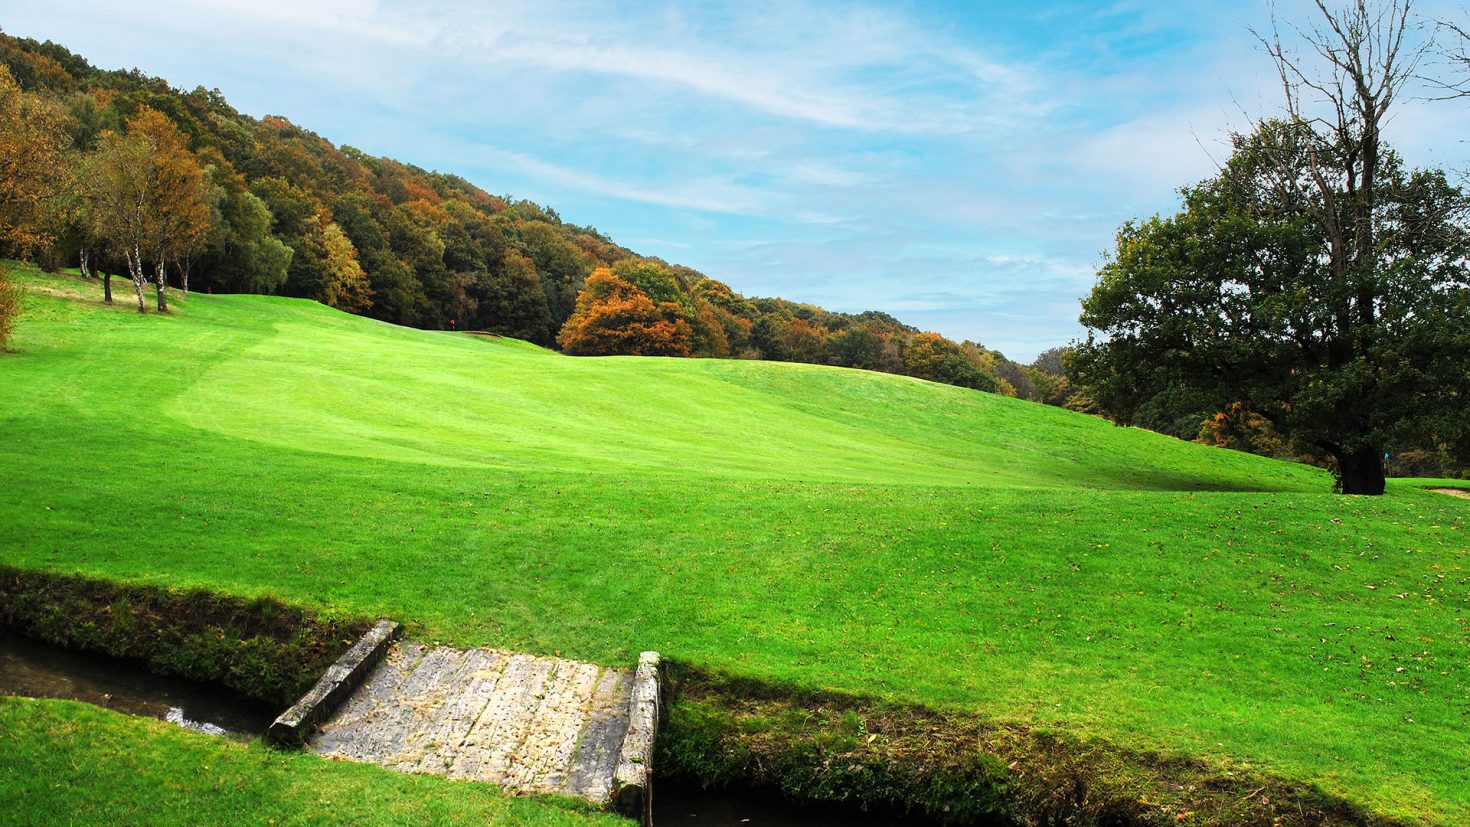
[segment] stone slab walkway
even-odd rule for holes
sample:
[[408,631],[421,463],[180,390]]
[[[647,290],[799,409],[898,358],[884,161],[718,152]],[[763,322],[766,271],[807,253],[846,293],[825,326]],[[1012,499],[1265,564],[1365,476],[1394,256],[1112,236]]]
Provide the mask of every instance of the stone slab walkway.
[[485,649],[457,650],[405,642],[394,644],[372,674],[305,743],[308,750],[325,756],[377,764],[402,771],[435,773],[454,778],[494,783],[517,792],[573,794],[600,804],[608,803],[630,719],[634,672],[572,661]]

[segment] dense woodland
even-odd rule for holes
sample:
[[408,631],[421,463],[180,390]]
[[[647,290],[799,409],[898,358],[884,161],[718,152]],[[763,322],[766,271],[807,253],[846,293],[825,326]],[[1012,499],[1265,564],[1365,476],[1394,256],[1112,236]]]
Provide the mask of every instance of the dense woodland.
[[11,76],[0,80],[28,119],[13,126],[10,138],[54,155],[53,196],[35,204],[47,231],[4,252],[38,259],[50,268],[76,266],[103,279],[111,299],[111,274],[127,275],[141,311],[146,291],[165,310],[168,289],[279,294],[313,299],[343,310],[419,328],[477,330],[513,336],[578,355],[629,354],[762,359],[836,365],[889,372],[1059,404],[1069,399],[1058,353],[1022,366],[973,342],[958,343],[877,312],[846,314],[781,299],[746,297],[698,271],[634,253],[593,228],[565,223],[551,207],[493,195],[457,176],[433,172],[330,142],[277,116],[255,119],[234,110],[216,90],[181,91],[137,71],[101,71],[59,45],[0,34],[0,63]]

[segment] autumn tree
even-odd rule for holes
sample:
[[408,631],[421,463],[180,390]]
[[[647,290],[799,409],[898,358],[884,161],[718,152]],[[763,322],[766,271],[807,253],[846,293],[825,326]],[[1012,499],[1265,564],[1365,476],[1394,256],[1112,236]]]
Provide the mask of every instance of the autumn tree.
[[709,308],[715,322],[723,328],[727,354],[738,358],[752,358],[755,354],[752,348],[752,330],[755,314],[753,306],[723,283],[711,278],[704,277],[694,282],[694,289],[702,300]]
[[51,243],[55,228],[47,207],[62,191],[66,177],[66,137],[61,114],[53,104],[38,95],[23,92],[6,68],[0,65],[0,246],[14,256],[28,257],[38,253]]
[[295,224],[299,233],[293,240],[287,287],[292,294],[317,301],[332,307],[350,312],[361,312],[371,306],[372,290],[365,272],[359,263],[356,250],[347,236],[323,209],[300,220]]
[[[109,130],[100,137],[97,150],[84,160],[79,176],[79,185],[86,208],[85,213],[89,233],[106,252],[123,258],[135,287],[139,312],[146,312],[143,291],[144,280],[142,250],[149,236],[150,211],[148,178],[151,172],[152,148],[142,135],[126,135]],[[110,282],[106,290],[110,297]]]
[[[42,99],[23,92],[5,67],[0,66],[0,246],[12,255],[26,257],[43,249],[50,243],[53,227],[48,217],[47,203],[62,187],[65,172],[64,157],[65,137],[58,114]],[[10,280],[9,267],[0,266],[0,350],[6,346],[20,310],[20,290]]]
[[152,262],[158,310],[167,311],[165,269],[176,253],[206,231],[211,216],[204,174],[175,125],[159,111],[144,107],[128,120],[126,134],[108,131],[100,137],[97,149],[81,168],[80,183],[91,235],[125,259],[135,287],[140,312],[144,312],[143,285],[148,280],[144,267]]
[[730,347],[725,328],[713,308],[693,286],[694,279],[703,277],[688,267],[668,267],[661,261],[649,259],[627,258],[617,261],[611,268],[612,273],[642,291],[656,306],[671,305],[677,307],[678,316],[690,329],[689,347],[691,355],[703,357],[722,358],[729,355]]
[[337,224],[328,221],[321,229],[320,236],[326,279],[318,300],[327,305],[350,313],[361,313],[371,305],[372,292],[365,273],[359,263],[355,249]]
[[583,291],[578,297],[575,310],[561,331],[557,342],[568,353],[579,355],[614,355],[689,356],[690,327],[681,316],[679,305],[669,302],[656,304],[637,287],[602,268],[595,271],[588,277]]
[[998,387],[995,377],[982,372],[971,360],[960,346],[936,333],[919,333],[912,338],[904,352],[905,374],[933,381],[995,393]]
[[210,191],[202,168],[188,146],[185,138],[171,119],[155,109],[142,108],[127,121],[128,134],[142,137],[151,149],[151,155],[147,187],[146,240],[154,267],[157,308],[161,312],[168,312],[166,270],[169,263],[177,260],[189,250],[209,231],[211,216]]

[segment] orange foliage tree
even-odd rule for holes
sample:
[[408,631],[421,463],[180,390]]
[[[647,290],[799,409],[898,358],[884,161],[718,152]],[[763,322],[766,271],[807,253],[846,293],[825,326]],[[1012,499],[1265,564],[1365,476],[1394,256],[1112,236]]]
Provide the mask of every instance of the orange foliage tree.
[[568,353],[578,355],[615,355],[690,356],[691,326],[681,317],[681,308],[673,302],[654,303],[643,291],[604,268],[599,268],[590,275],[570,317],[558,337],[559,345]]
[[326,219],[324,215],[312,216],[307,238],[318,247],[324,278],[318,294],[311,297],[324,304],[351,313],[360,313],[371,306],[373,293],[367,275],[358,262],[357,253],[350,240],[335,222]]
[[[51,235],[46,216],[45,202],[60,189],[64,171],[63,160],[64,135],[54,109],[35,96],[24,93],[4,66],[0,66],[0,249],[15,255],[25,256],[48,245]],[[9,267],[0,266],[0,349],[4,349],[20,309],[20,290],[9,281]]]
[[126,121],[126,135],[104,132],[97,150],[82,168],[82,188],[91,235],[125,258],[137,292],[139,311],[143,312],[144,261],[154,262],[158,310],[167,311],[165,264],[209,230],[211,217],[207,185],[202,169],[175,124],[164,114],[145,106]]
[[50,243],[52,234],[45,204],[61,191],[65,175],[64,153],[67,140],[57,108],[37,95],[24,93],[6,68],[0,64],[0,247],[14,255],[25,257],[40,250]]

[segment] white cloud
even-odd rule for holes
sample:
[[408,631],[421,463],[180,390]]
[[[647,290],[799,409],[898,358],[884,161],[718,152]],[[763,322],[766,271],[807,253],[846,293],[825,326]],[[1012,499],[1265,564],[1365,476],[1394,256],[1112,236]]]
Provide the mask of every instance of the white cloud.
[[479,145],[472,148],[477,160],[493,166],[516,169],[522,173],[584,192],[669,207],[735,214],[760,214],[769,211],[771,194],[737,184],[718,176],[682,182],[674,186],[646,187],[548,162],[526,154],[487,145]]
[[[654,95],[681,89],[709,99],[743,105],[764,115],[842,129],[922,134],[955,134],[990,128],[1045,107],[1033,99],[1039,86],[1026,67],[1005,64],[889,12],[836,5],[756,4],[731,7],[703,23],[674,8],[621,18],[602,5],[499,3],[492,5],[417,4],[409,6],[365,0],[294,2],[287,0],[165,0],[133,10],[200,20],[222,19],[227,27],[256,26],[299,37],[303,32],[356,43],[356,49],[386,46],[415,49],[432,58],[451,58],[454,63],[530,67],[552,73],[579,73],[629,79],[655,86]],[[356,50],[336,53],[351,60],[363,58]]]

